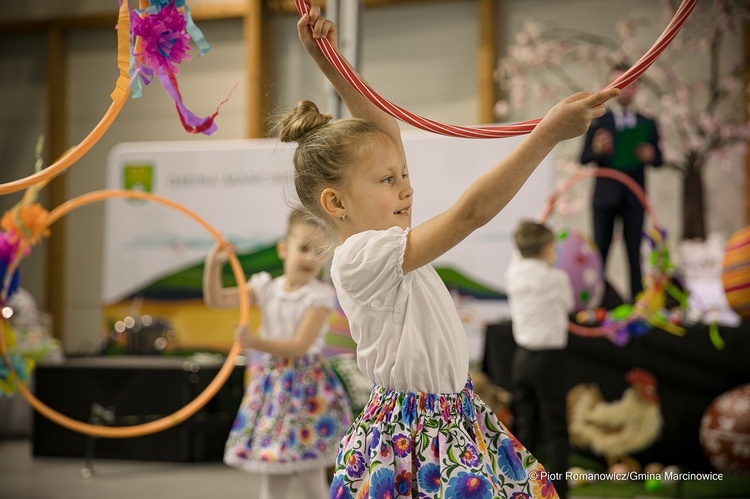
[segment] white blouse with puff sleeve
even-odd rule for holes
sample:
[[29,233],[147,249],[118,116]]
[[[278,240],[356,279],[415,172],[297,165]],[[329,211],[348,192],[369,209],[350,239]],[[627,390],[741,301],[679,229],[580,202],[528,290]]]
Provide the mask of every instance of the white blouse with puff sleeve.
[[[312,279],[303,286],[293,291],[286,291],[286,276],[282,275],[274,279],[266,272],[261,272],[252,276],[249,282],[253,287],[257,303],[261,311],[261,337],[275,339],[292,339],[297,333],[297,329],[305,314],[310,308],[324,308],[330,310],[334,308],[335,294],[331,286],[316,279]],[[325,322],[318,335],[308,349],[306,354],[317,354],[321,353],[325,344],[325,334],[328,326]]]
[[406,274],[401,270],[409,230],[394,227],[382,231],[367,231],[351,236],[335,250],[331,268],[332,279],[342,308],[348,319],[353,340],[357,343],[357,361],[362,372],[374,383],[383,387],[404,391],[434,393],[459,393],[466,384],[469,364],[468,345],[465,331],[449,292],[433,267],[429,264]]

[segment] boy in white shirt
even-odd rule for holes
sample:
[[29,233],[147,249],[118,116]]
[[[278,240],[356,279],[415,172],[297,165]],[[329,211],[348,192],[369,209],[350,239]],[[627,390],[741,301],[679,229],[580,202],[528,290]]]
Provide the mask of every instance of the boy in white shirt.
[[546,443],[546,458],[543,463],[561,499],[566,498],[567,486],[566,475],[569,449],[566,416],[566,349],[568,337],[568,315],[574,307],[574,297],[570,280],[566,272],[553,266],[555,259],[555,236],[547,226],[531,221],[522,221],[513,235],[520,257],[512,260],[505,274],[506,289],[511,315],[513,336],[517,346],[513,357],[511,378],[514,413],[514,434],[525,446],[534,452],[537,435],[541,432]]

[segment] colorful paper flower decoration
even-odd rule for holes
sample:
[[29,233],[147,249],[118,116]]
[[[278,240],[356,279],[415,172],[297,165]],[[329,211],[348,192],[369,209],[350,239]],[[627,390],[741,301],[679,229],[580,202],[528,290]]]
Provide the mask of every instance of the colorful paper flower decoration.
[[[4,214],[0,220],[0,285],[0,306],[4,306],[7,299],[17,290],[19,283],[19,278],[17,266],[21,259],[29,255],[32,245],[36,244],[41,237],[45,237],[49,235],[47,224],[49,213],[37,203],[38,193],[46,181],[30,186],[23,195],[22,200]],[[35,150],[36,160],[34,169],[37,173],[43,169],[43,137],[38,138]],[[5,275],[12,269],[12,276]]]
[[[28,188],[19,202],[3,214],[0,220],[0,280],[0,308],[4,308],[19,286],[19,279],[18,265],[22,259],[30,254],[32,246],[38,243],[41,238],[49,235],[49,212],[37,202],[39,190],[47,183],[43,181]],[[27,383],[35,364],[28,354],[18,350],[16,335],[4,314],[0,318],[0,394],[15,395],[18,382]],[[37,140],[35,169],[38,173],[42,168],[43,138]]]
[[[17,290],[19,283],[19,276],[17,268],[18,260],[30,254],[30,246],[37,243],[40,238],[49,234],[46,224],[48,212],[35,202],[31,204],[20,204],[5,213],[0,221],[0,260],[0,305],[4,305],[5,301]],[[11,276],[7,274],[10,268],[14,269]]]
[[[13,242],[11,234],[4,232],[0,232],[0,282],[4,288],[6,285],[6,274],[11,263],[16,256],[19,246],[18,241]],[[19,283],[19,274],[17,269],[7,283],[7,297],[9,297],[17,290]]]
[[49,231],[46,224],[47,220],[48,212],[37,203],[32,203],[28,204],[22,204],[12,209],[5,213],[0,221],[0,227],[7,235],[9,243],[16,244],[24,238],[32,245],[37,243],[41,238],[49,235]]
[[221,102],[214,113],[204,118],[198,117],[184,105],[177,81],[176,76],[179,71],[179,65],[182,61],[191,59],[189,43],[191,39],[200,50],[200,55],[204,54],[211,48],[202,33],[192,20],[189,9],[184,0],[149,0],[150,6],[144,9],[131,9],[131,58],[130,65],[131,91],[134,98],[142,96],[142,84],[147,85],[156,77],[175,103],[183,127],[190,133],[201,133],[209,135],[215,132],[217,127],[214,121],[221,106],[227,99]]
[[649,258],[651,267],[646,277],[645,289],[637,296],[634,304],[623,304],[610,311],[583,311],[576,315],[578,323],[600,322],[600,328],[605,331],[613,343],[619,346],[626,346],[632,338],[640,336],[655,327],[676,335],[681,336],[685,334],[685,329],[673,321],[665,313],[666,300],[669,295],[679,304],[682,310],[687,310],[687,293],[673,284],[674,268],[666,243],[666,231],[659,229],[653,229],[645,235],[651,246]]
[[35,362],[31,359],[23,355],[14,348],[16,343],[15,334],[4,319],[0,318],[4,323],[4,334],[6,345],[6,354],[3,362],[0,362],[0,395],[4,394],[10,396],[14,395],[17,389],[17,384],[19,381],[25,383],[29,382],[29,377],[35,366]]

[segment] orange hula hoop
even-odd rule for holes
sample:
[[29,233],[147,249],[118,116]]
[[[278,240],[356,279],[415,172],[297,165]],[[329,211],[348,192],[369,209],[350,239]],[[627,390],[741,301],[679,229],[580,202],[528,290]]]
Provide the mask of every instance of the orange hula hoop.
[[[120,427],[104,427],[78,421],[62,414],[46,405],[33,395],[21,381],[17,386],[18,390],[33,408],[52,421],[70,430],[89,435],[108,438],[127,438],[141,436],[165,430],[184,421],[193,415],[215,395],[228,378],[234,367],[235,361],[241,349],[239,344],[235,342],[219,372],[204,390],[194,399],[182,408],[172,414],[151,422],[137,425]],[[196,213],[181,205],[168,199],[154,194],[127,190],[101,190],[91,192],[72,199],[60,205],[49,213],[46,223],[47,227],[74,209],[93,203],[113,198],[132,198],[156,202],[178,210],[194,220],[208,231],[220,245],[227,246],[226,242],[218,231]],[[240,325],[246,325],[248,320],[249,303],[244,272],[234,252],[230,251],[229,262],[240,291]],[[2,321],[0,321],[0,352],[3,356],[7,355]]]
[[[565,192],[574,184],[591,177],[598,177],[614,179],[626,186],[636,197],[648,215],[655,229],[659,230],[661,227],[654,211],[646,196],[642,187],[629,176],[617,170],[599,167],[578,172],[556,189],[550,196],[540,217],[540,222],[544,224],[550,215],[557,200]],[[599,326],[594,327],[586,326],[570,321],[568,327],[570,332],[580,336],[589,337],[597,337],[608,336],[614,333],[622,324],[626,324],[637,319],[633,318],[619,323],[603,327]]]
[[130,93],[129,56],[130,14],[127,1],[122,1],[119,9],[117,25],[118,53],[117,57],[119,74],[115,87],[110,96],[113,102],[94,129],[77,145],[67,152],[54,163],[39,172],[17,180],[0,184],[0,195],[12,193],[43,182],[47,182],[64,171],[88,152],[100,139],[109,128],[123,107]]

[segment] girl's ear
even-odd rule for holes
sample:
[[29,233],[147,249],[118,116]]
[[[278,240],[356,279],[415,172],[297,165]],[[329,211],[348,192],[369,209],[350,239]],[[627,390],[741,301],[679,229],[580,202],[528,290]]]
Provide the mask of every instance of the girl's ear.
[[345,206],[343,204],[339,191],[333,188],[325,188],[320,195],[320,200],[323,210],[330,216],[335,219],[340,219],[346,212]]
[[276,249],[278,257],[282,260],[286,259],[287,253],[287,245],[286,241],[283,239],[278,242],[277,241]]

